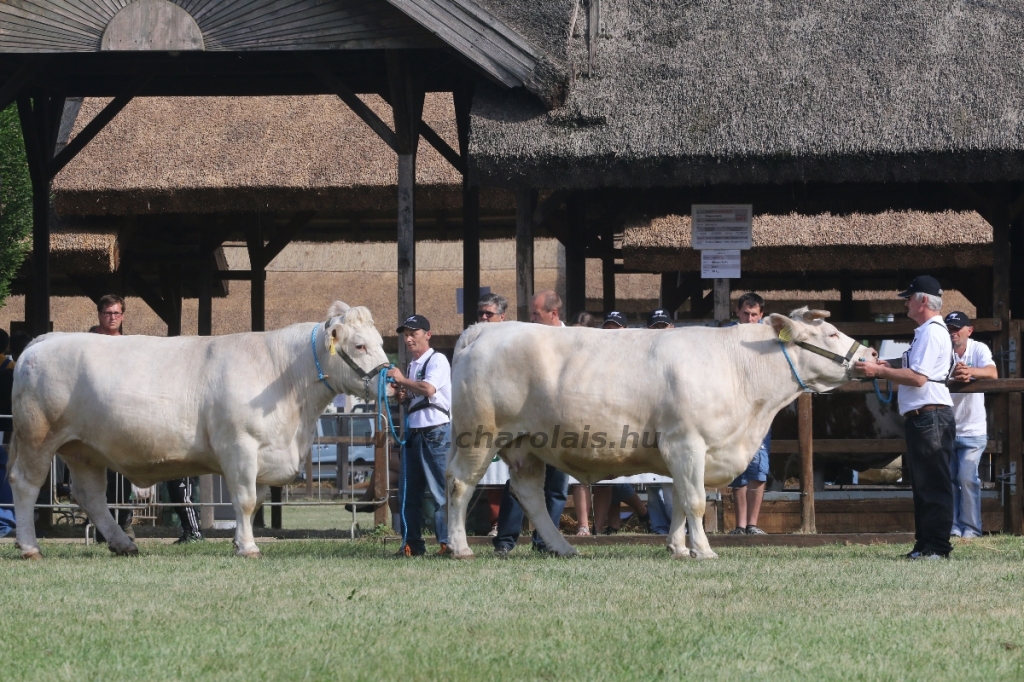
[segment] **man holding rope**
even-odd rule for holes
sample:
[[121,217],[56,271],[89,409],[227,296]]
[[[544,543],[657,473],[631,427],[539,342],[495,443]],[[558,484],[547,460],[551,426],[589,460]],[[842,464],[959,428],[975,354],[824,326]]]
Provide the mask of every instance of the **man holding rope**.
[[935,278],[923,274],[915,278],[908,289],[898,295],[904,299],[909,318],[918,324],[910,349],[903,356],[902,367],[894,368],[884,361],[876,363],[856,362],[854,368],[866,378],[887,380],[900,385],[898,396],[899,413],[905,417],[907,448],[905,460],[913,492],[915,524],[915,546],[907,556],[911,560],[948,558],[952,548],[949,538],[953,520],[953,492],[949,464],[953,457],[956,434],[951,396],[946,386],[953,364],[953,348],[948,329],[941,315],[943,291]]
[[407,415],[406,443],[401,461],[399,491],[400,512],[402,516],[403,544],[396,556],[409,557],[424,555],[426,551],[422,533],[423,518],[422,509],[424,494],[429,491],[437,507],[434,514],[435,531],[439,546],[438,555],[451,554],[448,545],[445,470],[451,439],[451,368],[447,357],[430,348],[431,331],[429,321],[421,315],[411,315],[396,330],[401,335],[411,358],[408,368],[408,379],[397,366],[388,370],[387,376],[394,381],[397,397],[400,402],[408,400]]

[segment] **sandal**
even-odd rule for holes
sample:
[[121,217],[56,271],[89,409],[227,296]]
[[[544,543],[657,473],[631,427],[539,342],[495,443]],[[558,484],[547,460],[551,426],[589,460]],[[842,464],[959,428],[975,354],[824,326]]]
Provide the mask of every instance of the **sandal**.
[[576,536],[584,537],[587,536],[592,536],[588,526],[580,526],[576,532]]

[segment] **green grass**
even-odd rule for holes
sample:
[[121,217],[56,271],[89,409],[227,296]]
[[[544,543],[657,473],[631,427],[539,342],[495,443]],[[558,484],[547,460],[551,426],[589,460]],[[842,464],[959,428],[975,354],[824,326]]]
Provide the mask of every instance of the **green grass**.
[[913,563],[896,559],[905,546],[721,549],[718,562],[674,561],[659,547],[594,547],[573,561],[543,558],[522,547],[508,560],[493,559],[484,549],[475,563],[431,558],[399,560],[386,557],[379,541],[263,541],[263,561],[235,559],[225,541],[180,547],[144,543],[139,558],[114,558],[103,548],[43,542],[44,562],[23,562],[12,544],[0,544],[0,668],[3,680],[63,680],[492,679],[625,680],[668,679],[1024,679],[1024,539],[1000,537],[957,546],[953,561]]

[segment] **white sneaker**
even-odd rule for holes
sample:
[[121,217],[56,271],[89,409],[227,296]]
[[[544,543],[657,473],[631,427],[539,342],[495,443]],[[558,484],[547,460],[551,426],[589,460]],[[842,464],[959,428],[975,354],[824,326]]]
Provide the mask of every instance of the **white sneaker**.
[[487,533],[487,537],[497,537],[498,533],[498,531],[497,524],[493,524],[491,530]]

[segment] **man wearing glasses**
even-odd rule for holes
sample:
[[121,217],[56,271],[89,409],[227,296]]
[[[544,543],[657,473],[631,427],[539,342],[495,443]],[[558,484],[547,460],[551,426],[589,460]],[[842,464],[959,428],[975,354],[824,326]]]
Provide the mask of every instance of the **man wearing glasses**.
[[[192,482],[190,478],[184,478],[166,481],[169,498],[181,523],[182,533],[175,545],[205,540],[200,531],[198,518],[194,507],[184,505],[192,502]],[[108,294],[101,298],[97,305],[99,324],[90,331],[111,336],[123,336],[123,321],[126,308],[124,299],[116,294]],[[119,503],[126,504],[130,498],[132,483],[125,477],[121,477],[121,491],[118,490],[116,473],[108,469],[107,499],[109,504]],[[129,509],[120,509],[117,513],[117,521],[128,536],[134,540],[135,535],[132,529],[133,512]],[[98,533],[97,541],[103,541]]]
[[507,300],[502,296],[497,294],[489,293],[482,296],[479,301],[477,308],[477,320],[484,323],[499,322],[504,322],[507,308]]

